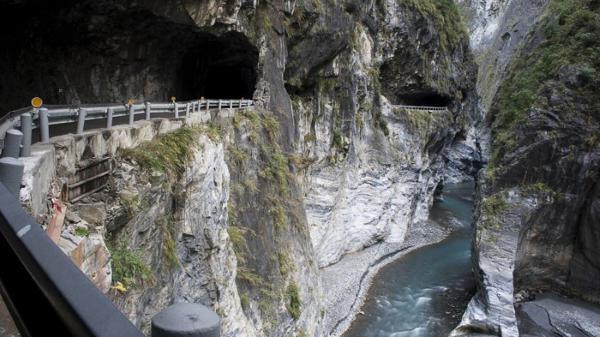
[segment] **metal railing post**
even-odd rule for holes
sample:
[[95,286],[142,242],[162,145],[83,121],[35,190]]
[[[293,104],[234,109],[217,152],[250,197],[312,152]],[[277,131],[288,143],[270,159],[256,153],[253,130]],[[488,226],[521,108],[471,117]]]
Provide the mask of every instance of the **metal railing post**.
[[173,108],[175,113],[175,117],[176,119],[179,118],[178,103],[174,102],[173,104]]
[[129,106],[129,127],[133,127],[134,121],[134,106],[135,105],[131,104]]
[[4,144],[4,148],[1,157],[5,158],[6,157],[19,158],[20,153],[21,149],[21,145],[23,134],[21,131],[14,129],[10,129],[5,133]]
[[190,110],[190,103],[188,103],[190,102],[186,103],[186,113],[185,117],[188,118],[189,118]]
[[82,134],[84,130],[85,121],[87,112],[86,109],[82,108],[79,108],[78,117],[77,131],[75,132],[78,134]]
[[113,124],[113,120],[114,108],[110,107],[108,108],[107,109],[107,122],[106,127],[107,129],[111,129]]
[[23,135],[21,154],[22,157],[29,157],[31,154],[32,130],[32,115],[29,113],[25,113],[21,115],[21,131]]
[[41,143],[45,144],[49,143],[49,128],[48,113],[48,109],[46,108],[40,108],[39,113],[39,117],[40,135]]
[[24,164],[19,161],[18,159],[10,157],[5,157],[0,159],[0,182],[2,182],[8,191],[12,194],[18,199],[19,197],[22,179],[24,168]]
[[222,108],[222,101],[223,100],[219,99],[218,106],[218,111],[220,112]]
[[150,120],[151,118],[151,104],[150,102],[146,102],[145,105],[145,118],[146,120]]
[[220,337],[220,318],[217,314],[207,307],[201,304],[185,303],[177,303],[163,310],[153,317],[151,321],[151,337]]
[[206,110],[208,113],[210,106],[210,100],[206,100]]

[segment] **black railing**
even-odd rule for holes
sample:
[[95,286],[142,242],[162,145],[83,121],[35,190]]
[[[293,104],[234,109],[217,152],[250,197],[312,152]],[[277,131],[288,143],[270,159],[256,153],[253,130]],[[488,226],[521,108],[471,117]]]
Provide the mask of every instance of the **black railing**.
[[0,182],[0,292],[15,322],[23,336],[88,336],[99,337],[144,336],[141,332],[119,311],[49,238],[39,225],[27,214],[13,194],[8,191],[4,185]]

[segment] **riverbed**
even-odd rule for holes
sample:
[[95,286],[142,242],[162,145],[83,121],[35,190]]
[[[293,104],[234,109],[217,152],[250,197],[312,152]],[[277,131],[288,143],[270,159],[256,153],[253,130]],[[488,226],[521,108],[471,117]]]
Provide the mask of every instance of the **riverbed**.
[[450,235],[441,242],[416,249],[381,269],[374,278],[363,305],[359,314],[343,337],[364,337],[445,336],[460,322],[461,316],[474,290],[474,282],[471,270],[470,245],[472,221],[473,196],[474,184],[463,184],[449,185],[445,187],[441,197],[433,204],[429,220],[453,231]]

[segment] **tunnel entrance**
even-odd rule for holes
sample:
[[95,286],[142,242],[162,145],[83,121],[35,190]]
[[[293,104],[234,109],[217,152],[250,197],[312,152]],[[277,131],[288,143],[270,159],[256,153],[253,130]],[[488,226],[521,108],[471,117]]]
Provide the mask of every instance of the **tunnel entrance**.
[[405,94],[397,96],[397,101],[403,105],[424,106],[442,107],[446,107],[451,104],[451,99],[445,96],[433,93],[413,93],[411,94]]
[[210,28],[180,22],[168,15],[162,16],[155,13],[170,13],[174,2],[161,2],[159,10],[144,2],[124,2],[116,0],[60,0],[51,2],[39,0],[18,0],[0,4],[0,44],[5,47],[0,49],[0,116],[12,110],[28,106],[32,96],[41,96],[46,104],[63,104],[68,105],[127,102],[130,98],[140,102],[166,102],[174,95],[180,101],[202,97],[213,99],[229,99],[252,98],[257,78],[258,50],[243,33],[229,32],[218,35],[211,33]]
[[257,78],[258,51],[242,33],[230,32],[218,37],[213,35],[207,34],[198,40],[196,45],[185,53],[179,65],[177,73],[178,81],[178,99],[183,100],[197,99],[203,97],[210,99],[229,99],[252,98]]

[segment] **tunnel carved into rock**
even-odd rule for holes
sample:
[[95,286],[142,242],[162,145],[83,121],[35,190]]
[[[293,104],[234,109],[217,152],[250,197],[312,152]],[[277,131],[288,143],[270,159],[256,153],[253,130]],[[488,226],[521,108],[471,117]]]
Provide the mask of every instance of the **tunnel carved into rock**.
[[244,34],[237,32],[226,32],[213,27],[199,27],[191,23],[175,22],[169,17],[159,15],[137,3],[125,3],[114,0],[93,1],[89,0],[77,1],[65,0],[48,3],[37,0],[21,0],[0,4],[0,43],[9,48],[0,48],[0,116],[11,110],[27,106],[32,96],[41,96],[46,104],[66,104],[124,102],[131,98],[137,101],[166,101],[174,95],[179,101],[203,97],[211,99],[252,98],[257,77],[258,51]]
[[256,71],[258,60],[258,51],[247,39],[242,33],[230,32],[219,37],[208,35],[199,41],[185,53],[179,65],[177,77],[179,95],[182,100],[193,99],[201,97],[231,99],[252,98],[257,78]]

